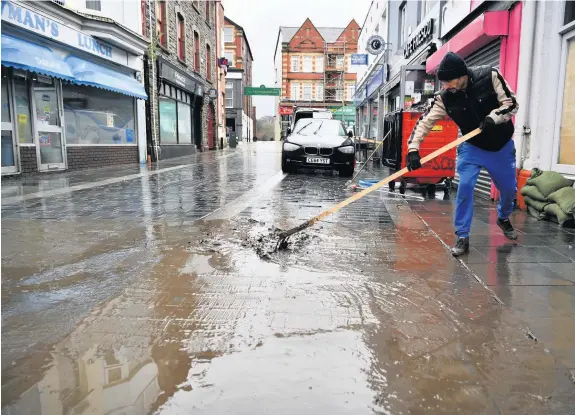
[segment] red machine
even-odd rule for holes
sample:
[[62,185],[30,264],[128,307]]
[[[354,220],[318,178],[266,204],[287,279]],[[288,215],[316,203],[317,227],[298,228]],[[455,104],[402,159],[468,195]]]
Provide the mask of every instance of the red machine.
[[[407,111],[400,110],[386,114],[384,122],[384,137],[391,128],[392,131],[383,146],[382,163],[396,171],[406,167],[406,157],[408,150],[407,142],[417,121],[423,112],[418,111]],[[450,192],[452,181],[455,175],[456,155],[456,149],[452,149],[425,164],[419,169],[403,176],[399,190],[401,194],[405,193],[407,183],[412,183],[428,185],[429,190],[434,191],[435,185],[444,182],[444,189],[446,193]],[[458,135],[458,127],[449,117],[445,118],[437,122],[433,129],[426,137],[419,150],[422,158],[441,147],[457,139]],[[391,182],[389,186],[392,191],[395,187],[395,183]]]

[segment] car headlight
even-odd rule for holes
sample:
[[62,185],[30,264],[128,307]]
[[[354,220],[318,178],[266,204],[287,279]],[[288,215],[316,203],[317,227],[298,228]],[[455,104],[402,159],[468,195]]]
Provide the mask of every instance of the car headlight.
[[290,143],[286,142],[285,144],[284,142],[284,150],[289,151],[295,151],[299,149],[300,147],[301,146]]
[[354,148],[353,146],[343,146],[338,148],[339,151],[345,154],[353,154],[355,149]]

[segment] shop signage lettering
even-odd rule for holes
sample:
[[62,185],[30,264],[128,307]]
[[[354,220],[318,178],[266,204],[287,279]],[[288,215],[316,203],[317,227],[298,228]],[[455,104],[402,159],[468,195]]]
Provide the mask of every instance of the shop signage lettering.
[[103,58],[123,65],[127,65],[127,52],[120,50],[79,31],[54,21],[48,17],[30,10],[25,7],[6,1],[2,1],[1,5],[2,13],[2,23],[6,22],[65,44]]
[[404,58],[409,58],[421,45],[432,37],[433,33],[433,25],[434,19],[429,19],[427,23],[422,27],[420,29],[413,37],[408,40],[406,45],[404,49]]
[[176,70],[162,61],[160,67],[160,76],[164,79],[181,88],[194,94],[199,95],[204,92],[200,90],[200,86],[192,79],[188,77],[182,73]]

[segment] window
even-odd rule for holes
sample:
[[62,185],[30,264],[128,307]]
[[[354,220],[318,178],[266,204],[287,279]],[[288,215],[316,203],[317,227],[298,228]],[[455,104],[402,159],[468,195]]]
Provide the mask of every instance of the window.
[[575,2],[571,1],[566,1],[565,8],[564,26],[570,23],[575,20]]
[[316,87],[316,100],[321,101],[323,101],[324,97],[324,89],[323,84],[318,84]]
[[211,82],[212,75],[211,77],[212,69],[211,49],[209,45],[206,45],[206,79]]
[[564,88],[560,88],[559,105],[560,110],[558,113],[557,131],[556,135],[554,163],[556,166],[554,170],[568,174],[575,174],[575,94],[571,91],[575,91],[575,29],[564,35],[563,40],[561,64],[561,81]]
[[[14,87],[14,96],[16,104],[15,109],[15,119],[17,123],[18,139],[20,143],[33,143],[30,103],[30,97],[28,85],[28,82],[25,76],[16,76],[15,73],[13,77]],[[2,86],[3,88],[9,84],[2,79]],[[2,103],[7,102],[3,96]],[[4,106],[1,107],[4,111]]]
[[229,43],[233,42],[233,28],[229,27],[225,27],[224,30],[224,42]]
[[178,144],[192,144],[192,127],[191,106],[183,102],[179,101],[177,103],[178,136]]
[[303,99],[307,101],[311,101],[312,99],[312,85],[310,84],[305,84],[303,87]]
[[71,144],[136,144],[136,139],[134,117],[135,111],[134,98],[124,95],[97,88],[64,83],[62,86],[64,111],[64,126],[66,134],[66,143]]
[[406,1],[405,1],[401,4],[399,12],[400,16],[399,37],[399,47],[403,46],[405,42],[407,37],[406,34],[407,30],[406,23]]
[[350,101],[353,100],[353,97],[355,93],[355,85],[349,84],[347,86],[347,90],[348,98],[346,98]]
[[194,31],[194,47],[195,51],[194,62],[194,70],[199,73],[200,71],[200,47],[199,36],[198,32]]
[[156,3],[156,30],[160,45],[167,47],[167,30],[166,9],[166,5],[165,1],[158,0]]
[[147,38],[147,29],[146,31],[147,23],[146,4],[146,0],[141,0],[141,13],[142,25],[141,29],[142,31],[142,35]]
[[192,144],[193,126],[191,114],[191,106],[188,104],[191,100],[189,94],[175,87],[163,83],[160,88],[160,92],[163,96],[159,96],[160,128],[160,144]]
[[205,0],[205,9],[206,17],[205,17],[207,22],[209,23],[210,21],[210,2],[209,0]]
[[336,92],[336,100],[339,101],[343,101],[343,89],[337,89]]
[[86,0],[86,9],[98,11],[101,11],[101,0]]
[[336,68],[339,69],[344,69],[344,56],[337,56],[336,59]]
[[233,82],[226,82],[225,88],[225,104],[226,108],[233,108]]
[[178,56],[180,60],[185,61],[185,25],[184,18],[179,12],[177,15],[178,26],[178,30],[177,34],[178,38],[177,48]]
[[324,71],[324,57],[322,56],[318,56],[317,55],[315,65],[316,63],[316,72],[323,73]]
[[299,84],[296,82],[295,82],[291,84],[291,100],[295,101],[299,99]]
[[229,51],[225,51],[227,52],[224,52],[224,57],[228,60],[228,64],[230,67],[233,66],[233,52]]
[[310,73],[312,72],[313,66],[313,57],[311,56],[304,56],[303,59],[303,72]]
[[300,56],[296,55],[292,55],[294,56],[291,56],[291,72],[299,72],[300,60]]

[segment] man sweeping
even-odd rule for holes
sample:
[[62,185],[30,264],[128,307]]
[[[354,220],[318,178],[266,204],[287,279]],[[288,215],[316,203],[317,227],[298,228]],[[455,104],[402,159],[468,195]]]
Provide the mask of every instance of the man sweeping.
[[513,240],[517,239],[517,234],[509,219],[513,209],[516,192],[516,173],[515,148],[513,140],[514,126],[511,120],[518,108],[514,93],[497,69],[485,66],[468,68],[462,58],[455,53],[449,52],[440,63],[436,76],[442,83],[442,90],[437,93],[425,113],[419,118],[408,141],[407,166],[409,170],[415,170],[421,167],[419,148],[421,143],[437,121],[447,115],[457,124],[463,135],[479,127],[483,132],[458,146],[457,151],[457,171],[460,181],[457,192],[454,223],[457,240],[451,251],[454,256],[459,256],[469,252],[469,236],[473,214],[473,204],[474,190],[481,168],[486,169],[500,193],[497,223],[506,237]]

